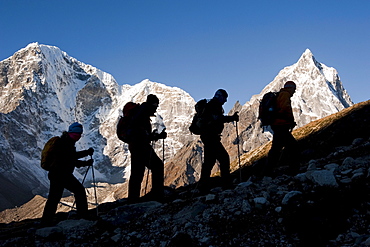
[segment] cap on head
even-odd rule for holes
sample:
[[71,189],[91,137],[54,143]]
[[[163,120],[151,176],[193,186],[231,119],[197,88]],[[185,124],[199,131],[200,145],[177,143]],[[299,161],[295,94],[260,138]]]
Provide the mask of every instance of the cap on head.
[[227,100],[228,95],[226,91],[223,89],[218,89],[215,94],[214,97],[216,99],[221,103],[224,104]]
[[149,94],[147,97],[146,102],[150,104],[154,104],[158,105],[159,104],[159,100],[157,96],[152,94]]
[[80,123],[76,122],[74,123],[69,126],[68,133],[77,133],[82,134],[83,132],[83,127]]
[[215,97],[221,96],[225,98],[229,97],[228,96],[228,92],[227,94],[226,90],[222,89],[218,89],[215,94]]
[[292,81],[288,81],[284,84],[284,88],[294,88],[295,89],[296,88],[296,84]]

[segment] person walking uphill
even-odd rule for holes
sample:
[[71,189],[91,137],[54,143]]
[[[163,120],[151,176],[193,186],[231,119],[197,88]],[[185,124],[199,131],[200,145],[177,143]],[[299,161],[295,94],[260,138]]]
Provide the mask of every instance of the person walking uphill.
[[237,112],[230,116],[224,116],[223,104],[227,101],[228,94],[223,88],[216,91],[214,96],[205,106],[202,117],[205,121],[203,129],[200,135],[200,137],[204,145],[204,162],[201,169],[201,175],[199,183],[200,185],[200,189],[204,191],[208,190],[209,182],[211,171],[217,159],[219,161],[221,174],[222,184],[224,188],[228,188],[231,184],[230,171],[230,159],[228,154],[221,142],[221,134],[224,127],[224,123],[239,121],[239,117]]
[[[41,166],[45,169],[49,171],[48,176],[50,183],[49,195],[43,211],[42,222],[43,224],[48,225],[52,223],[58,204],[61,200],[64,188],[74,193],[78,215],[83,218],[87,217],[88,207],[86,195],[84,186],[81,184],[73,174],[75,167],[90,166],[94,163],[92,159],[85,161],[77,160],[88,155],[92,156],[94,151],[92,148],[82,151],[76,152],[75,143],[80,139],[83,132],[83,126],[76,122],[69,126],[68,132],[63,132],[61,137],[54,137],[45,145],[42,155]],[[49,146],[49,142],[53,142],[53,144]]]
[[131,172],[128,191],[128,198],[131,203],[137,202],[140,197],[141,184],[145,173],[145,166],[152,171],[152,187],[151,191],[147,197],[148,197],[154,200],[161,200],[164,195],[164,165],[161,159],[157,155],[151,145],[151,141],[155,141],[159,139],[165,139],[168,134],[164,131],[159,134],[155,131],[152,132],[151,122],[150,117],[153,116],[156,111],[159,104],[159,100],[154,94],[148,94],[146,101],[139,106],[137,111],[132,118],[131,123],[132,128],[131,132],[133,137],[128,143],[129,150],[131,154]]
[[296,84],[292,81],[287,81],[284,86],[279,92],[276,102],[277,112],[274,120],[271,125],[271,129],[273,130],[273,139],[271,148],[268,154],[268,159],[267,163],[266,172],[271,172],[274,167],[279,163],[283,148],[291,154],[290,160],[290,170],[292,171],[297,168],[294,165],[295,158],[297,154],[297,142],[293,136],[291,132],[296,125],[293,114],[291,103],[291,98],[294,94],[296,89]]

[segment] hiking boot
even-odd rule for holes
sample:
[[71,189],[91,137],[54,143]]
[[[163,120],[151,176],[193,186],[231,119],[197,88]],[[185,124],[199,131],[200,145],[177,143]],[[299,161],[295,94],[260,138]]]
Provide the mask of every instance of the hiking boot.
[[143,196],[140,201],[156,201],[162,203],[164,200],[164,193],[160,193],[151,191],[150,192]]
[[39,228],[43,228],[55,226],[57,222],[55,220],[51,219],[42,219],[39,225]]
[[233,187],[235,187],[231,181],[230,181],[226,183],[223,183],[222,186],[222,190],[231,190],[235,188]]

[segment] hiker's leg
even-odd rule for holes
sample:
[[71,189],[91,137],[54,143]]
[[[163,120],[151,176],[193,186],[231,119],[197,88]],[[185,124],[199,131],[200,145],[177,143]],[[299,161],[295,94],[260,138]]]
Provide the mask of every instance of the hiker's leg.
[[216,161],[216,152],[215,148],[214,140],[213,140],[206,138],[202,138],[202,141],[204,145],[204,161],[201,169],[201,173],[200,182],[204,184],[208,184],[207,183],[211,174],[211,171]]
[[289,167],[289,171],[291,174],[295,174],[299,172],[299,156],[300,152],[299,147],[297,140],[293,137],[292,133],[289,131],[286,136],[286,142],[285,147],[286,153],[285,151],[287,158],[287,164]]
[[141,185],[143,178],[145,170],[145,164],[149,162],[148,152],[144,151],[142,146],[135,145],[129,144],[129,148],[131,155],[131,173],[129,183],[128,194],[128,198],[133,201],[137,200],[140,196]]
[[152,190],[153,194],[159,198],[163,197],[164,189],[164,165],[162,161],[157,155],[153,149],[152,147],[151,149],[151,153],[150,158],[151,156],[150,164],[151,162],[152,182]]
[[62,197],[64,186],[60,181],[59,179],[53,176],[50,176],[50,172],[49,174],[50,186],[48,198],[45,205],[43,213],[42,220],[45,223],[50,223],[52,220],[57,210],[58,203],[59,203]]
[[230,160],[229,155],[224,147],[221,142],[222,141],[219,141],[215,143],[216,157],[220,164],[221,177],[222,179],[223,187],[227,188],[228,187],[231,185],[230,168]]
[[280,126],[272,126],[273,134],[273,139],[271,148],[268,154],[267,163],[265,170],[267,173],[271,172],[278,163],[281,155],[282,150],[285,145],[285,141],[286,133],[282,127]]
[[71,174],[65,181],[65,188],[70,191],[74,193],[74,197],[75,197],[77,211],[79,215],[83,216],[83,217],[87,215],[88,210],[88,206],[85,189],[83,185]]

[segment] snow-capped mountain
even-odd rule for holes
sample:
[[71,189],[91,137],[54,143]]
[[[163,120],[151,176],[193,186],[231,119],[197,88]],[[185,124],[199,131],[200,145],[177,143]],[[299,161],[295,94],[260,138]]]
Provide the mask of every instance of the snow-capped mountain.
[[[353,103],[343,86],[339,76],[336,70],[317,61],[310,50],[305,51],[296,63],[281,70],[277,76],[262,90],[260,94],[252,96],[249,102],[248,102],[241,107],[236,104],[233,110],[240,110],[241,119],[240,123],[241,141],[241,147],[243,152],[247,152],[257,147],[271,139],[272,135],[268,132],[262,133],[259,120],[257,122],[259,103],[265,93],[272,91],[278,92],[283,86],[286,81],[294,81],[297,86],[296,92],[291,99],[294,117],[298,127],[301,127],[313,121],[337,112],[354,104]],[[229,125],[225,130],[224,135],[230,135],[235,139],[235,128]]]
[[[59,135],[66,130],[71,123],[78,121],[84,125],[84,135],[76,145],[78,150],[94,147],[95,151],[94,156],[97,180],[109,183],[124,182],[128,172],[129,158],[127,145],[118,140],[115,133],[117,120],[125,103],[129,101],[144,102],[148,94],[152,93],[157,95],[160,101],[157,119],[163,118],[164,125],[167,127],[168,137],[165,142],[165,157],[172,157],[191,136],[185,134],[193,113],[194,101],[189,94],[178,88],[167,86],[147,80],[133,86],[127,85],[119,86],[111,75],[89,65],[80,62],[56,47],[32,43],[9,58],[0,62],[0,126],[0,161],[0,180],[4,185],[1,190],[1,208],[13,206],[26,201],[36,194],[46,194],[48,186],[47,174],[40,166],[40,153],[47,140],[53,136]],[[161,151],[162,145],[158,145],[158,150]],[[84,174],[84,170],[80,169],[80,173]],[[77,177],[82,175],[76,172]]]
[[[258,95],[254,95],[249,101],[241,106],[238,101],[228,115],[232,115],[235,111],[239,112],[240,120],[238,124],[239,142],[239,148],[240,154],[248,152],[258,147],[272,139],[272,134],[267,131],[263,132],[258,119],[258,110],[260,101],[265,93],[272,91],[278,92],[283,86],[285,82],[291,80],[295,82],[297,86],[296,92],[292,98],[292,106],[297,127],[301,127],[313,121],[337,112],[354,104],[353,103],[344,88],[336,70],[325,65],[317,61],[311,52],[308,48],[302,55],[296,63],[281,70],[277,76]],[[178,152],[167,165],[168,171],[169,181],[177,186],[185,185],[198,180],[200,174],[202,155],[202,143],[198,140],[188,145]],[[238,140],[236,134],[236,127],[233,123],[225,124],[225,128],[222,134],[222,141],[230,155],[231,161],[238,157]],[[177,163],[187,164],[182,167],[182,171],[178,171]],[[174,177],[170,175],[174,172],[187,175]],[[215,166],[214,172],[217,172],[217,166]]]
[[[37,194],[46,195],[48,187],[47,173],[39,167],[41,150],[48,139],[65,131],[71,123],[78,121],[84,125],[84,136],[77,144],[77,150],[94,147],[94,164],[96,180],[108,184],[117,184],[124,183],[130,171],[129,167],[130,161],[127,145],[118,140],[115,133],[117,120],[125,103],[129,101],[144,102],[148,94],[152,93],[158,96],[160,103],[157,116],[152,125],[157,126],[162,120],[169,137],[164,142],[166,166],[166,185],[178,186],[195,181],[199,178],[202,148],[197,136],[191,135],[188,130],[194,111],[195,100],[181,89],[145,80],[135,85],[118,85],[113,76],[94,67],[81,62],[56,47],[32,43],[12,56],[0,62],[0,103],[0,181],[2,185],[0,191],[0,210],[24,203]],[[344,89],[335,69],[329,68],[315,60],[311,52],[307,49],[297,63],[282,70],[279,74],[260,94],[255,96],[242,107],[238,102],[232,111],[240,111],[239,129],[241,136],[241,151],[246,152],[266,142],[272,136],[261,132],[257,118],[258,101],[266,91],[278,91],[287,79],[297,82],[297,91],[292,100],[296,122],[301,126],[352,105],[351,101]],[[231,124],[227,124],[223,134],[223,141],[232,158],[236,158],[235,129]],[[163,153],[163,142],[155,143],[156,151],[161,157]],[[82,168],[74,174],[81,178],[86,170]],[[108,191],[106,197],[110,196]]]

